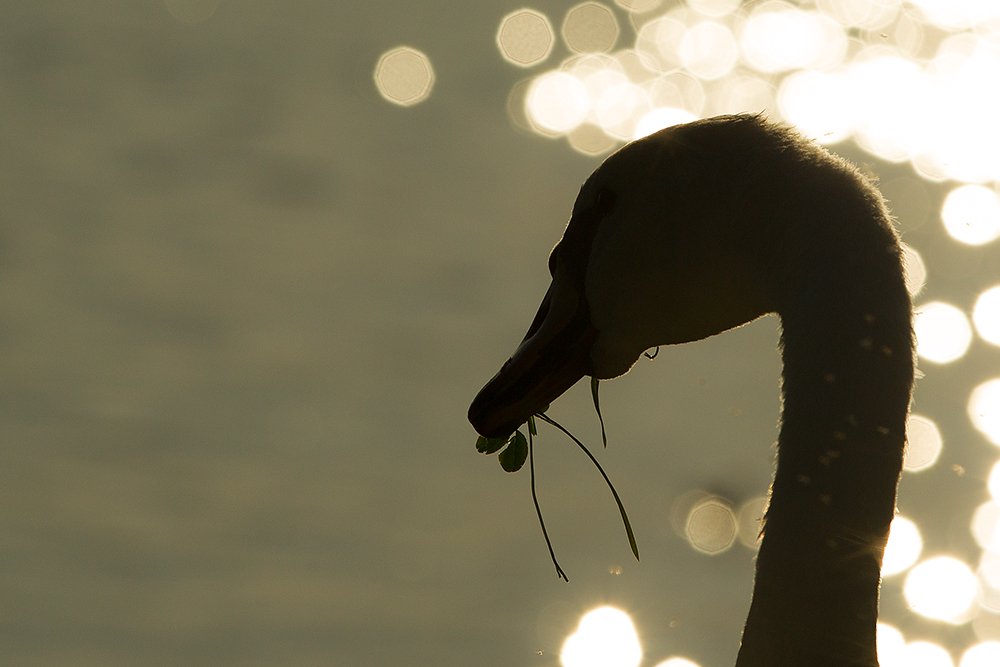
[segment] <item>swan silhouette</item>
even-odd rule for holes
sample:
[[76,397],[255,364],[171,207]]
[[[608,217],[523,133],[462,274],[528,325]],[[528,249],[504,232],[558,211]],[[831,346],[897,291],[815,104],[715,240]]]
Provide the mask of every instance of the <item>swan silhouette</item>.
[[881,560],[895,506],[914,371],[911,301],[904,282],[900,245],[881,195],[853,166],[790,130],[756,115],[720,116],[672,127],[630,143],[609,157],[583,184],[565,232],[548,257],[552,282],[521,345],[472,402],[468,418],[480,435],[502,438],[586,375],[605,380],[626,373],[645,349],[699,340],[776,311],[782,320],[782,416],[776,467],[758,555],[752,601],[738,653],[737,667],[817,667],[876,666],[876,627]]

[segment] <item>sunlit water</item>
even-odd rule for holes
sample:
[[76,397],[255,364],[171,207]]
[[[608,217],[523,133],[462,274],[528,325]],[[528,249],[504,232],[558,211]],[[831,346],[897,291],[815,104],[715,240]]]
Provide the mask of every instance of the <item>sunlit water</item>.
[[[512,88],[508,109],[513,123],[542,137],[566,140],[569,147],[584,154],[601,155],[665,127],[721,113],[766,111],[769,116],[789,122],[817,141],[830,146],[850,139],[871,155],[890,163],[908,163],[915,177],[942,189],[936,223],[957,247],[985,247],[1000,238],[1000,123],[1000,3],[988,0],[821,0],[798,7],[784,2],[742,3],[738,0],[617,0],[613,3],[583,2],[553,17],[529,6],[500,18],[495,39],[501,58],[512,66],[533,72]],[[905,636],[887,621],[879,626],[879,654],[882,667],[980,667],[1000,665],[1000,604],[1000,462],[977,474],[991,498],[965,510],[971,536],[982,551],[974,563],[937,551],[926,555],[917,515],[894,519],[883,565],[882,576],[901,587],[911,614],[949,625],[970,623],[982,641],[959,648]],[[996,272],[974,297],[959,301],[918,299],[933,281],[920,245],[903,248],[907,286],[914,298],[917,354],[926,371],[963,361],[980,343],[1000,347],[1000,292]],[[757,547],[767,495],[730,499],[695,488],[678,494],[670,516],[676,537],[704,556]],[[595,665],[637,666],[643,659],[638,632],[624,610],[601,608],[584,615],[576,632],[566,639],[560,658],[564,667]],[[406,107],[429,98],[435,78],[428,56],[411,47],[397,47],[384,53],[374,70],[377,89],[389,101]],[[922,405],[908,420],[905,474],[929,475],[948,450],[948,437],[931,406]],[[967,418],[985,441],[1000,446],[1000,375],[954,391],[967,394]],[[652,657],[657,667],[699,667],[694,657]],[[218,3],[166,3],[196,16]]]

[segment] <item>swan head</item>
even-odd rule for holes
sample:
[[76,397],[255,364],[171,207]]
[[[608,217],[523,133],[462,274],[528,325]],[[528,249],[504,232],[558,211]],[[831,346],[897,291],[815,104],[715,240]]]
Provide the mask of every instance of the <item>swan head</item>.
[[771,310],[763,277],[754,274],[760,265],[756,241],[746,233],[746,226],[758,213],[742,201],[747,184],[733,181],[740,170],[719,157],[731,154],[731,142],[746,143],[746,123],[765,129],[767,123],[756,117],[721,117],[669,128],[629,144],[611,156],[583,184],[564,233],[547,260],[553,280],[521,344],[496,375],[482,388],[469,409],[470,423],[485,437],[504,437],[586,375],[603,380],[625,374],[646,349],[701,339],[747,322]]

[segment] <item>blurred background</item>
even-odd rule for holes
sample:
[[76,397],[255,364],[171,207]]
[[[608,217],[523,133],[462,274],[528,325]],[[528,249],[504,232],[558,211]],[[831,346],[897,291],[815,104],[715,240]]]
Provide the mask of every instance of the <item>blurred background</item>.
[[465,415],[470,400],[520,341],[548,284],[546,256],[562,232],[580,184],[606,155],[626,141],[669,124],[722,113],[761,110],[858,163],[887,196],[907,248],[908,278],[916,306],[920,361],[907,457],[881,593],[881,664],[977,667],[1000,664],[1000,203],[1000,7],[990,0],[831,0],[742,3],[738,0],[619,0],[602,2],[338,2],[246,0],[63,1],[5,0],[0,6],[0,662],[7,665],[394,665],[726,667],[734,662],[751,592],[756,531],[772,473],[779,409],[778,319],[773,316],[697,344],[667,348],[600,392],[610,445],[604,451],[586,382],[567,393],[548,411],[597,452],[628,509],[643,562],[633,560],[613,499],[589,461],[563,435],[543,425],[535,442],[539,501],[568,584],[556,577],[534,515],[526,470],[512,476],[479,453]]

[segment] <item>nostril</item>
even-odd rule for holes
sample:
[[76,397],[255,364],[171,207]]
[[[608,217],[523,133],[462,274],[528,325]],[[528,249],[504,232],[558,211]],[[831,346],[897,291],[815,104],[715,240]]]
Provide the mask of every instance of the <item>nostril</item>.
[[546,317],[549,310],[550,301],[547,297],[540,306],[523,340],[527,340],[536,334]]

